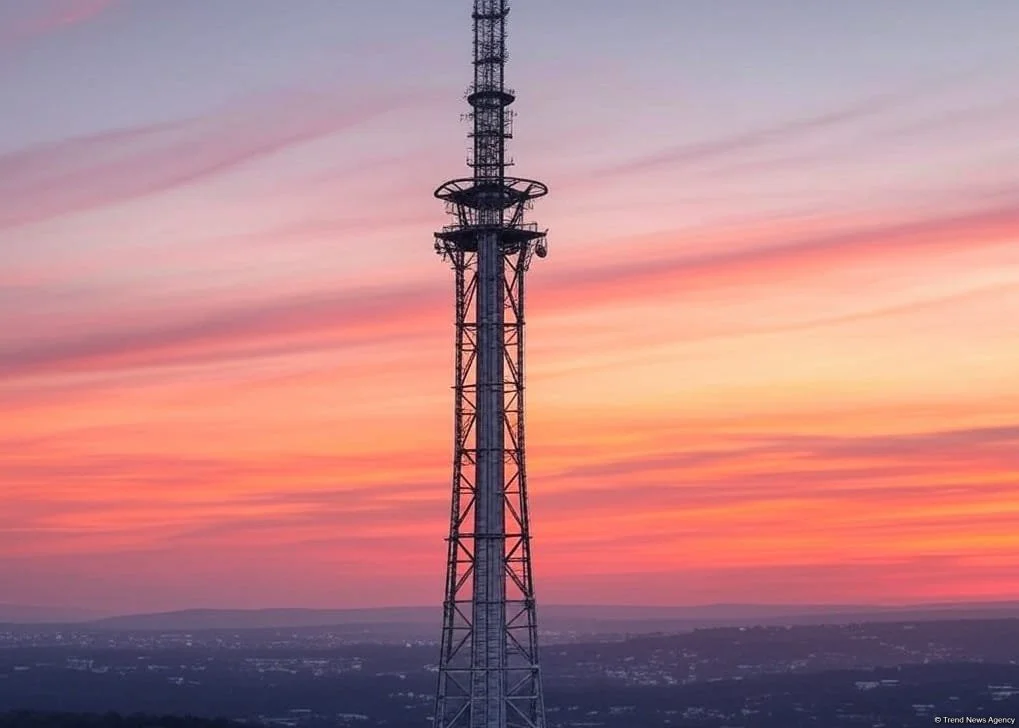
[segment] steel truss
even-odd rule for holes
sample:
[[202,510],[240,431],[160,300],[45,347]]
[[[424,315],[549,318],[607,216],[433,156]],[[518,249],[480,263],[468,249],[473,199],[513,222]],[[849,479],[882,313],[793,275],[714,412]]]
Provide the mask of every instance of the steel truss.
[[452,497],[435,728],[546,728],[539,664],[524,445],[524,281],[533,256],[546,255],[545,233],[523,219],[533,200],[548,192],[540,182],[506,176],[505,141],[511,137],[509,107],[515,96],[504,86],[506,0],[474,0],[474,82],[466,97],[472,107],[473,177],[448,181],[434,193],[445,202],[455,222],[436,234],[436,251],[451,263],[455,276],[455,407]]

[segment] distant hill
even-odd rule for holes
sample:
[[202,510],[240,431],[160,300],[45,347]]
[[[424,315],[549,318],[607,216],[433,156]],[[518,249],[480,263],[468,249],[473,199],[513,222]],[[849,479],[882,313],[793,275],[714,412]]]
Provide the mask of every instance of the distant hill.
[[0,603],[0,622],[31,624],[33,623],[74,622],[92,621],[105,616],[102,612],[81,609],[31,605],[8,604]]
[[[1019,602],[995,602],[898,606],[854,605],[778,605],[722,604],[685,607],[550,605],[538,608],[542,631],[596,634],[614,634],[687,631],[698,628],[753,625],[806,625],[869,622],[1013,618],[1019,617]],[[77,622],[76,627],[107,631],[186,631],[344,627],[345,631],[392,636],[405,633],[409,639],[433,634],[438,628],[442,614],[438,607],[393,607],[389,608],[324,610],[316,609],[276,609],[242,610],[198,609],[160,613],[119,616],[90,620],[50,620],[54,622]],[[46,622],[39,618],[28,620],[7,618],[6,622]]]
[[293,608],[246,610],[195,609],[170,612],[109,617],[91,622],[93,626],[103,629],[118,630],[187,630],[210,629],[246,629],[308,627],[359,624],[371,625],[397,623],[434,623],[441,617],[438,608],[420,607],[398,607],[394,608],[325,610]]

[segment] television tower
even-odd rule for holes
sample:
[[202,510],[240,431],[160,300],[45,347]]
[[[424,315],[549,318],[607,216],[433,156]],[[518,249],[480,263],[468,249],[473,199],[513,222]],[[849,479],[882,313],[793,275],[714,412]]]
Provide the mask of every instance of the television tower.
[[512,135],[512,112],[508,108],[516,96],[504,83],[508,0],[474,0],[474,80],[465,97],[471,108],[473,151],[467,162],[474,175],[446,182],[434,192],[455,220],[436,234],[435,250],[452,265],[455,276],[455,408],[452,498],[442,636],[434,728],[546,728],[539,664],[525,469],[524,418],[524,280],[533,255],[546,256],[545,232],[523,219],[533,200],[548,193],[541,182],[507,176],[506,142]]

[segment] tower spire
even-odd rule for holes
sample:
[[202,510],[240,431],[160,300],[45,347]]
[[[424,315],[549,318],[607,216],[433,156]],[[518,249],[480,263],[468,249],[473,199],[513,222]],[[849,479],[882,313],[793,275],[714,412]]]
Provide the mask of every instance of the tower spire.
[[524,279],[533,255],[546,256],[545,232],[523,219],[533,200],[546,194],[548,187],[537,181],[507,176],[506,144],[511,135],[513,92],[505,86],[507,0],[474,0],[474,79],[465,96],[470,106],[473,177],[450,180],[436,190],[435,196],[444,201],[454,221],[436,234],[435,250],[453,266],[455,283],[455,401],[452,497],[435,728],[546,728],[539,666],[524,444]]

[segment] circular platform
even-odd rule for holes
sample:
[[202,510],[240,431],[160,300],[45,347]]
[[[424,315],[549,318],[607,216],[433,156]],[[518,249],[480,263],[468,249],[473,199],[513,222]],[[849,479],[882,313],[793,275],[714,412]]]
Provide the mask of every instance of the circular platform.
[[548,193],[548,188],[544,183],[523,178],[507,177],[500,180],[487,181],[470,178],[463,178],[451,180],[445,183],[434,192],[435,197],[446,202],[472,209],[506,209],[542,197]]

